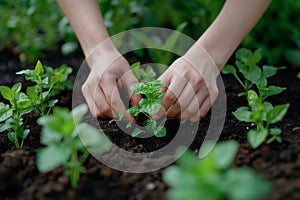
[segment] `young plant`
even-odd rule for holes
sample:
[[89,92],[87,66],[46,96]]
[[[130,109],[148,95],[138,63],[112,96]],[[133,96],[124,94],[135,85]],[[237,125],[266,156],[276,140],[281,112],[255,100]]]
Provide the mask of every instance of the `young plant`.
[[[223,68],[222,73],[225,74],[233,74],[234,76],[244,89],[245,91],[239,93],[239,96],[247,96],[248,91],[254,87],[252,86],[256,86],[261,101],[265,100],[267,97],[275,95],[280,93],[287,88],[275,86],[268,86],[267,78],[274,76],[278,70],[286,68],[282,67],[278,68],[273,66],[263,65],[261,69],[258,64],[262,57],[260,48],[253,53],[249,49],[242,48],[237,51],[235,55],[236,59],[236,67],[231,65],[227,65]],[[237,69],[243,77],[242,79],[238,74]]]
[[36,112],[42,115],[48,114],[53,106],[57,103],[58,99],[51,99],[53,97],[66,88],[72,87],[72,83],[70,83],[67,79],[69,75],[73,70],[65,65],[62,65],[58,68],[54,69],[46,66],[44,68],[39,60],[36,65],[34,70],[30,70],[28,69],[17,72],[16,74],[20,75],[24,74],[26,79],[36,84],[35,85],[27,87],[26,93],[32,102],[34,108]]
[[249,168],[235,168],[231,167],[238,149],[238,143],[234,141],[228,141],[224,142],[218,143],[208,155],[202,159],[198,159],[192,152],[188,151],[178,160],[179,166],[171,166],[166,169],[163,174],[163,179],[170,187],[167,193],[167,199],[174,200],[183,200],[187,199],[192,200],[204,199],[217,200],[225,199],[234,200],[254,200],[259,199],[270,193],[272,189],[272,187],[270,183],[263,179],[254,171]]
[[138,80],[145,83],[147,82],[154,81],[156,76],[156,73],[150,65],[147,66],[146,70],[142,69],[140,66],[140,62],[137,62],[135,63],[130,66],[134,75],[135,75]]
[[3,98],[9,101],[9,105],[0,102],[0,132],[8,131],[8,139],[15,144],[16,148],[21,148],[23,145],[25,139],[28,135],[30,131],[28,128],[24,130],[23,125],[23,120],[22,116],[32,111],[32,104],[30,100],[27,95],[21,92],[22,84],[18,83],[11,88],[4,86],[0,86],[0,92]]
[[282,131],[280,128],[270,128],[270,125],[274,124],[282,120],[286,113],[289,107],[289,104],[285,104],[274,106],[268,102],[262,102],[256,92],[252,90],[249,90],[247,100],[248,98],[248,103],[249,107],[244,106],[237,109],[233,114],[239,121],[254,123],[257,129],[248,131],[247,136],[249,142],[252,148],[256,148],[264,142],[268,144],[275,140],[281,143],[282,139],[280,135]]
[[45,147],[40,148],[37,153],[37,166],[40,172],[47,172],[61,165],[62,165],[66,168],[65,173],[66,176],[70,177],[71,186],[76,188],[79,180],[80,174],[85,172],[83,165],[89,154],[89,152],[95,153],[99,153],[109,148],[111,143],[106,137],[106,136],[97,129],[85,123],[80,123],[83,117],[88,110],[87,105],[83,104],[73,109],[71,112],[66,109],[60,108],[55,108],[53,114],[47,116],[43,116],[38,119],[38,123],[42,125],[41,142]]
[[[137,117],[140,115],[145,115],[147,118],[146,125],[146,129],[151,132],[157,137],[164,137],[166,134],[166,130],[164,126],[162,125],[165,120],[158,124],[157,123],[152,117],[152,115],[156,113],[160,110],[162,101],[162,98],[164,94],[165,93],[160,90],[165,86],[159,80],[155,80],[155,81],[144,83],[143,82],[139,83],[133,84],[130,88],[133,94],[141,94],[142,98],[139,102],[139,106],[133,106],[127,110],[132,116]],[[143,132],[145,132],[143,130],[137,127],[133,130],[131,136],[134,137]],[[121,113],[118,120],[122,120],[123,114]],[[128,123],[126,128],[131,127],[131,123]]]

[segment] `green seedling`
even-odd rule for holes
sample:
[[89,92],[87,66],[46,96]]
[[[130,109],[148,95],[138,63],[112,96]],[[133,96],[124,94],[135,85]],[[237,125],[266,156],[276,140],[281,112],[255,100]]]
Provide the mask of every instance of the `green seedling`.
[[52,98],[66,88],[72,87],[72,83],[67,80],[69,75],[73,70],[65,65],[63,65],[58,68],[54,69],[46,66],[44,68],[39,60],[36,65],[34,70],[25,69],[15,74],[21,75],[25,75],[26,80],[32,81],[35,85],[28,87],[26,91],[27,95],[31,100],[36,112],[42,115],[48,114],[51,110],[51,109],[59,100]]
[[[259,97],[263,102],[267,97],[275,95],[280,93],[287,88],[275,86],[268,86],[267,78],[274,76],[278,70],[286,68],[282,67],[279,68],[271,66],[265,65],[259,68],[258,64],[262,57],[260,49],[256,50],[253,54],[249,49],[242,48],[237,51],[235,55],[236,59],[236,67],[231,65],[227,65],[223,68],[222,73],[225,74],[233,74],[237,80],[244,89],[245,91],[239,93],[239,96],[247,96],[249,90],[256,86],[258,91]],[[239,73],[238,75],[237,69],[243,77],[244,78],[240,78]]]
[[132,70],[133,73],[139,81],[144,82],[149,82],[155,80],[156,74],[156,73],[150,65],[149,64],[145,70],[140,67],[140,62],[137,62],[135,63],[130,66]]
[[0,102],[0,132],[8,131],[8,137],[10,141],[14,143],[17,148],[21,148],[23,145],[25,139],[28,135],[30,131],[28,128],[24,130],[23,126],[23,120],[22,116],[32,111],[32,104],[30,100],[27,95],[21,92],[22,84],[18,83],[11,88],[4,86],[0,86],[0,92],[3,98],[9,101],[9,105]]
[[71,186],[76,188],[79,180],[80,174],[85,172],[83,164],[88,157],[90,152],[95,153],[99,153],[109,148],[111,143],[101,131],[85,123],[80,123],[83,117],[88,110],[87,105],[83,104],[73,109],[71,112],[66,109],[60,108],[55,108],[52,114],[38,118],[38,124],[42,125],[41,139],[40,140],[45,147],[40,148],[37,153],[37,166],[40,172],[48,172],[61,165],[62,165],[66,168],[65,173],[66,176],[70,177]]
[[263,179],[254,171],[249,168],[235,168],[231,167],[238,149],[238,143],[234,141],[219,142],[207,156],[201,159],[197,158],[192,152],[188,151],[177,161],[180,166],[171,166],[166,169],[163,174],[163,179],[170,187],[167,193],[167,199],[172,200],[187,200],[185,199],[194,200],[202,199],[217,200],[225,199],[234,200],[254,200],[262,198],[271,192],[272,188],[271,184],[267,181]]
[[[145,83],[140,83],[132,84],[130,88],[133,94],[138,94],[142,95],[142,99],[139,102],[139,106],[133,106],[127,110],[129,114],[137,118],[140,115],[145,115],[147,118],[146,125],[146,129],[151,132],[157,137],[164,137],[166,134],[166,130],[163,124],[166,119],[159,124],[152,117],[152,115],[158,112],[161,108],[162,98],[165,93],[160,90],[165,86],[158,80],[153,81]],[[131,133],[131,137],[135,137],[141,133],[145,132],[145,131],[137,127]],[[124,114],[120,112],[118,120],[122,120]],[[126,127],[129,128],[133,125],[129,122]]]
[[289,104],[285,104],[274,106],[268,102],[262,102],[256,92],[252,90],[249,90],[247,100],[248,98],[248,103],[249,107],[244,106],[237,109],[233,114],[239,121],[247,122],[252,123],[256,126],[256,130],[248,130],[247,137],[249,142],[252,148],[256,148],[264,142],[268,144],[275,140],[281,143],[282,139],[280,136],[282,130],[278,128],[270,128],[270,125],[274,124],[282,120],[286,113],[289,107]]

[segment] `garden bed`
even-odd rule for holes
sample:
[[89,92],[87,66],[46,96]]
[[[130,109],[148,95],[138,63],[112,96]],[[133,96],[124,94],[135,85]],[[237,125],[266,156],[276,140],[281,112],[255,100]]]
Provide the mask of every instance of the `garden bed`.
[[[86,174],[82,175],[77,189],[72,189],[67,178],[63,176],[64,169],[60,167],[49,173],[38,173],[35,163],[36,150],[40,147],[39,136],[41,128],[36,122],[38,115],[30,114],[25,117],[24,124],[32,131],[26,140],[22,149],[18,150],[8,140],[6,134],[0,134],[0,199],[7,199],[122,199],[164,199],[168,187],[162,180],[161,175],[164,169],[153,172],[136,174],[119,171],[109,168],[92,157],[86,161],[85,166],[87,170]],[[275,105],[289,102],[291,105],[288,112],[283,121],[276,125],[283,130],[281,145],[276,142],[269,145],[264,144],[255,150],[248,145],[246,134],[251,124],[246,124],[239,121],[230,113],[245,104],[244,99],[236,96],[241,89],[236,81],[230,76],[223,76],[227,95],[227,114],[225,124],[221,136],[221,140],[235,139],[239,142],[240,146],[234,165],[251,167],[263,177],[273,183],[274,188],[272,194],[265,199],[300,199],[300,159],[299,155],[300,149],[300,80],[296,78],[297,69],[289,69],[281,71],[269,80],[274,84],[287,87],[286,91],[268,100]],[[119,147],[132,152],[149,152],[167,144],[172,138],[171,130],[166,138],[153,138],[146,140],[131,137],[125,134],[107,120],[100,120],[99,122],[104,130]],[[13,73],[20,70],[19,63],[6,52],[0,62],[0,85],[11,85],[16,82],[24,80]],[[73,81],[81,61],[81,54],[71,58],[65,58],[59,55],[51,55],[49,60],[42,61],[44,64],[55,66],[65,63],[73,67],[74,71],[71,77]],[[200,122],[196,138],[191,147],[195,151],[200,147],[203,137],[209,125],[209,115]],[[71,101],[72,91],[68,90],[59,97],[59,106],[71,107]]]

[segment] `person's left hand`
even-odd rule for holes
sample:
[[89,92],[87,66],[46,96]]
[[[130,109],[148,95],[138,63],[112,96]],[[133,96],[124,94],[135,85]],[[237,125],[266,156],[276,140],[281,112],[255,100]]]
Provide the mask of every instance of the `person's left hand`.
[[[186,54],[178,59],[163,73],[159,79],[165,86],[164,91],[166,92],[162,100],[162,104],[166,115],[172,118],[176,118],[180,120],[189,119],[192,121],[197,121],[203,118],[208,112],[218,95],[218,90],[216,81],[219,71],[213,60],[202,46],[195,44]],[[153,116],[155,118],[161,117],[163,111],[161,111]]]

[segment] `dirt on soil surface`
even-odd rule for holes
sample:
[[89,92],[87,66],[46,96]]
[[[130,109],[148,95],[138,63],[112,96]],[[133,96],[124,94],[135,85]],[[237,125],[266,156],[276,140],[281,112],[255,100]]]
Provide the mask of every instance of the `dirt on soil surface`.
[[[91,156],[85,161],[86,173],[81,176],[77,189],[72,189],[67,178],[63,176],[64,168],[60,167],[48,173],[39,173],[35,165],[36,151],[40,147],[39,136],[41,128],[36,122],[38,116],[34,114],[25,115],[24,125],[31,130],[23,149],[17,149],[9,142],[5,133],[0,133],[0,199],[86,199],[121,200],[125,199],[134,200],[151,200],[164,199],[168,187],[162,180],[161,176],[164,169],[146,173],[130,173],[116,170],[106,166]],[[227,114],[220,140],[235,139],[241,144],[233,166],[246,166],[255,170],[264,178],[272,182],[274,190],[266,199],[300,199],[300,159],[299,155],[300,149],[300,80],[296,79],[296,73],[300,69],[289,69],[280,71],[275,77],[270,80],[271,84],[288,87],[283,93],[269,99],[274,105],[290,102],[291,106],[284,120],[276,125],[283,130],[282,136],[283,140],[282,144],[275,142],[269,145],[263,145],[256,149],[251,149],[247,141],[246,134],[252,124],[241,123],[230,113],[245,103],[245,99],[236,96],[241,89],[235,80],[229,76],[223,76],[226,89],[227,103]],[[168,144],[174,137],[177,121],[171,121],[167,124],[168,136],[164,138],[158,138],[152,137],[148,139],[133,138],[125,134],[113,123],[109,123],[109,120],[98,120],[104,131],[118,147],[131,152],[150,152],[158,149]],[[18,81],[24,82],[23,78],[13,74],[21,69],[19,63],[9,55],[4,54],[0,61],[0,85],[6,84],[11,85]],[[54,59],[49,59],[43,63],[54,67],[66,63],[75,68],[71,77],[73,81],[83,56],[79,55],[75,58],[61,57],[53,54]],[[196,151],[200,146],[210,122],[210,114],[200,122],[196,137],[190,148]],[[71,101],[72,91],[65,91],[63,95],[59,97],[59,106],[65,106],[71,108]],[[118,160],[123,158],[114,155]]]

